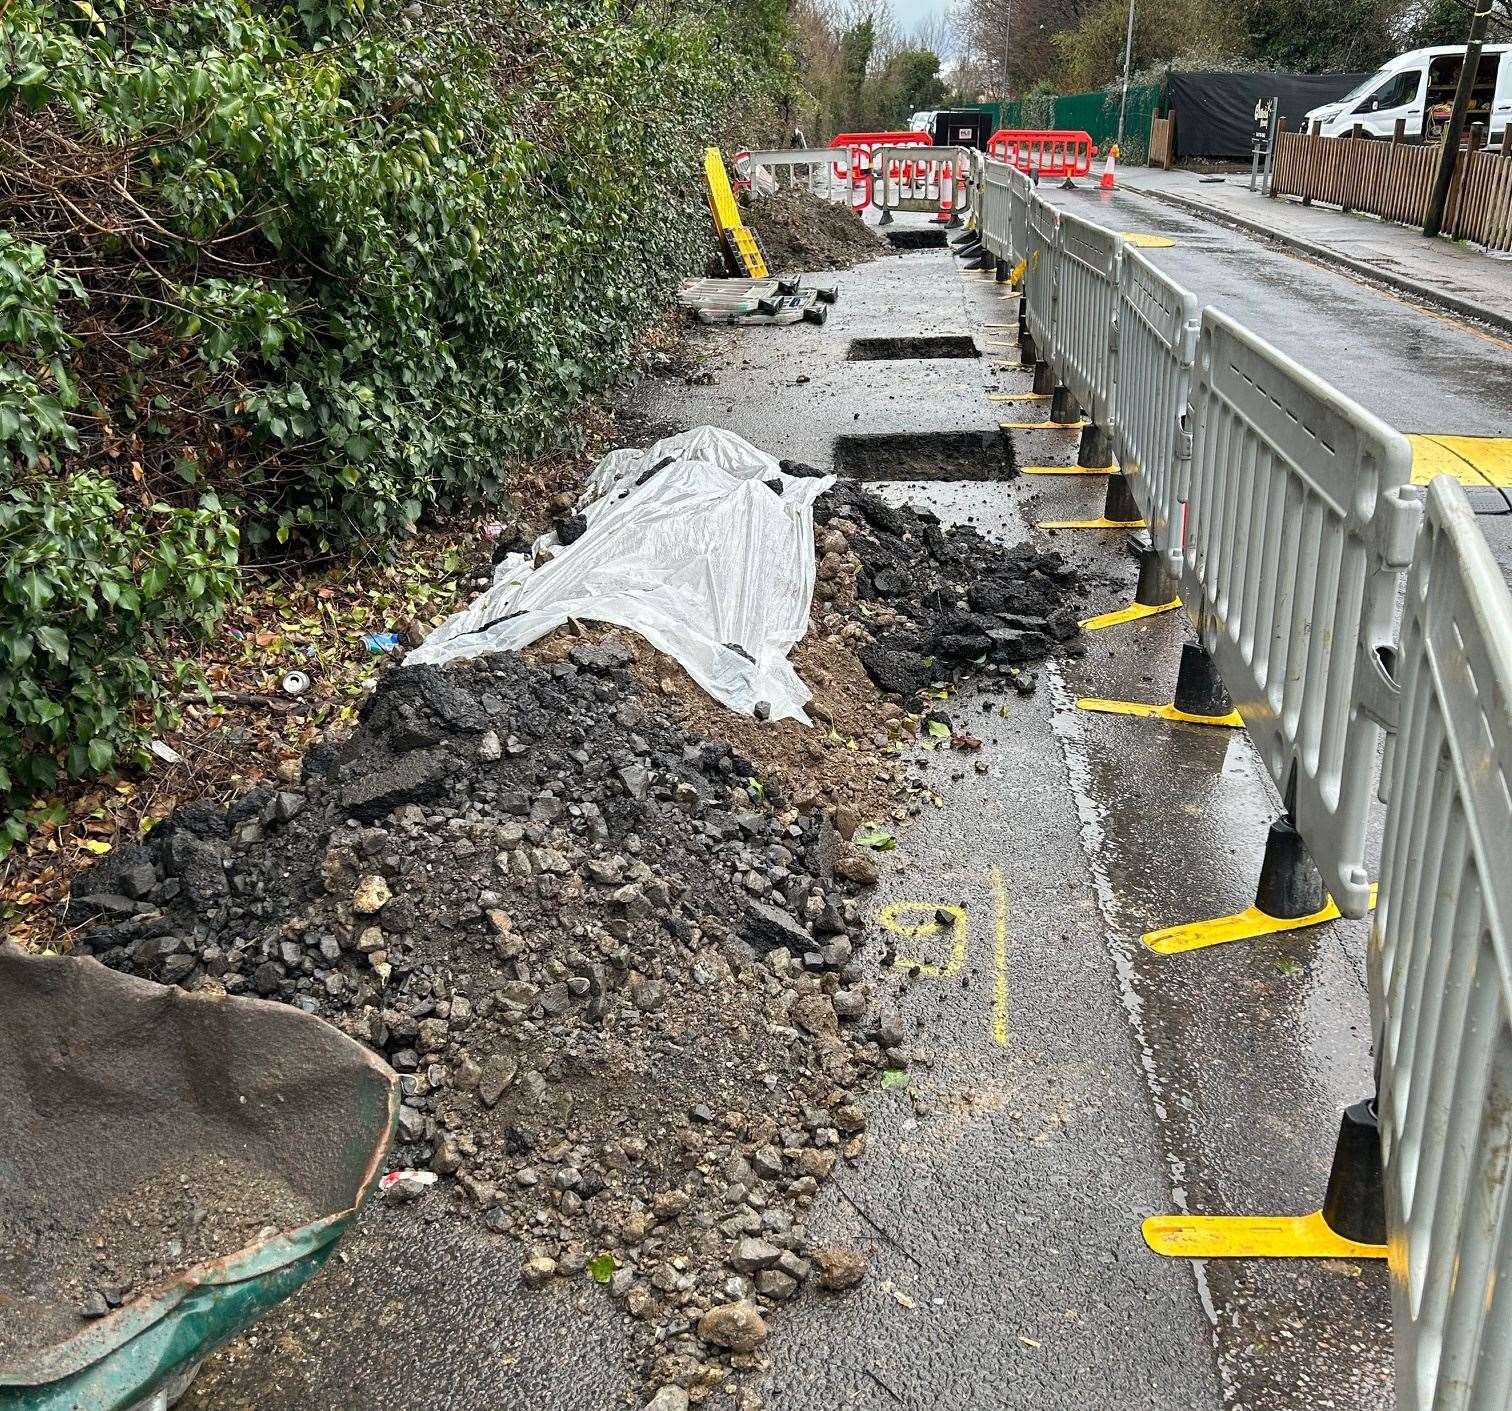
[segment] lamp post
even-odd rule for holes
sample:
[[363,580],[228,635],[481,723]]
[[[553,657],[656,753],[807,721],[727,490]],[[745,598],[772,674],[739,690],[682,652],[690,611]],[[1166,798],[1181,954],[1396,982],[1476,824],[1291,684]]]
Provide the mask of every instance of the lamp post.
[[1121,150],[1124,142],[1125,120],[1131,66],[1136,0],[1129,0],[1125,47],[1123,64],[1122,87],[1116,142]]

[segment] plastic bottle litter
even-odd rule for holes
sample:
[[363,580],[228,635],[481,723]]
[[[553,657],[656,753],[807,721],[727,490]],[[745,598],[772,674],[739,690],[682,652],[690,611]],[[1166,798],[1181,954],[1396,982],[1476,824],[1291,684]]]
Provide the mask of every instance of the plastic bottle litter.
[[399,635],[394,632],[365,634],[362,639],[363,644],[371,654],[385,654],[399,651],[402,645]]

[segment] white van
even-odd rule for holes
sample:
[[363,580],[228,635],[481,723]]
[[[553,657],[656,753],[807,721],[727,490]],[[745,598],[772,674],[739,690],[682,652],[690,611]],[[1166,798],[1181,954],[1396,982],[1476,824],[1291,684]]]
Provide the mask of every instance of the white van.
[[[1465,46],[1446,46],[1416,50],[1400,55],[1339,100],[1313,109],[1305,117],[1306,130],[1311,131],[1315,120],[1320,120],[1322,136],[1347,136],[1358,124],[1366,135],[1391,137],[1398,119],[1404,121],[1404,135],[1409,138],[1433,137],[1442,128],[1464,64]],[[1494,44],[1483,47],[1465,125],[1480,123],[1487,129],[1487,144],[1499,143],[1512,113],[1512,44]]]

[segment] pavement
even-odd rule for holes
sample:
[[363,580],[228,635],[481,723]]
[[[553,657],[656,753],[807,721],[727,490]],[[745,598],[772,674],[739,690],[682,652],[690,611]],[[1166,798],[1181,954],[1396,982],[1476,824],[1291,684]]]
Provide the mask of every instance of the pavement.
[[1304,206],[1298,197],[1273,198],[1249,189],[1250,175],[1225,175],[1130,166],[1117,174],[1124,188],[1232,224],[1303,253],[1378,280],[1459,315],[1478,319],[1505,332],[1512,332],[1512,258],[1490,254],[1470,244],[1445,238],[1427,239],[1417,229],[1315,204]]
[[[914,765],[945,798],[888,853],[873,920],[918,971],[904,1005],[929,1054],[906,1082],[871,1094],[869,1153],[822,1192],[810,1225],[869,1249],[870,1277],[846,1296],[803,1298],[774,1318],[768,1368],[748,1381],[769,1411],[928,1410],[1387,1411],[1394,1405],[1387,1275],[1381,1261],[1186,1261],[1155,1256],[1140,1238],[1141,1217],[1166,1210],[1306,1214],[1321,1200],[1341,1108],[1371,1091],[1364,923],[1345,922],[1163,958],[1139,944],[1144,930],[1238,910],[1249,903],[1276,794],[1244,732],[1078,712],[1077,695],[1169,701],[1186,623],[1174,612],[1088,637],[1086,654],[1045,667],[1036,694],[970,692],[949,706],[984,740],[985,773],[927,752]],[[184,1405],[193,1410],[483,1411],[536,1406],[598,1411],[626,1405],[620,1308],[587,1282],[535,1294],[520,1290],[518,1249],[424,1204],[369,1212],[326,1273],[213,1360]],[[829,277],[842,293],[827,324],[695,334],[713,385],[664,378],[635,388],[636,407],[650,422],[726,425],[774,454],[828,466],[839,435],[993,429],[1008,411],[1038,420],[1043,402],[989,402],[1031,390],[1011,351],[1014,299],[940,250],[919,250]],[[1507,345],[1472,325],[1441,319],[1343,274],[1127,192],[1056,194],[1104,219],[1174,241],[1150,252],[1207,302],[1218,302],[1403,429],[1478,437],[1504,433],[1508,414]],[[1036,520],[1095,513],[1104,489],[1099,476],[886,483],[878,491],[1011,539],[1046,538]],[[1117,533],[1063,531],[1047,537],[1079,566],[1088,611],[1129,602],[1134,568]],[[851,338],[971,334],[981,358],[850,363]],[[1060,431],[1012,432],[1017,464],[1071,464],[1075,437]],[[959,929],[910,940],[906,920],[958,907]]]

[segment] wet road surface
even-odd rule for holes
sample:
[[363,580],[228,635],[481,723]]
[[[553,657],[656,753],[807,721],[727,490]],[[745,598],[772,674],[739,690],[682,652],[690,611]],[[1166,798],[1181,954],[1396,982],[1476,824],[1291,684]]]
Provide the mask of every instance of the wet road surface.
[[[749,1382],[772,1411],[1103,1408],[1386,1411],[1393,1403],[1387,1282],[1381,1263],[1181,1261],[1150,1254],[1138,1233],[1142,1216],[1167,1210],[1302,1213],[1318,1207],[1341,1109],[1371,1088],[1363,924],[1345,923],[1163,959],[1140,946],[1143,930],[1239,909],[1249,902],[1275,794],[1243,732],[1077,712],[1078,694],[1169,701],[1185,623],[1177,612],[1088,637],[1086,656],[1044,669],[1035,695],[975,691],[947,707],[984,740],[984,774],[945,752],[918,761],[947,801],[901,836],[874,901],[880,930],[954,906],[963,920],[950,933],[891,937],[902,961],[920,967],[903,1004],[925,1056],[904,1083],[872,1094],[869,1154],[823,1192],[810,1225],[868,1248],[872,1274],[850,1295],[804,1298],[774,1317],[769,1370]],[[587,1283],[541,1295],[520,1290],[518,1249],[452,1217],[440,1203],[367,1214],[338,1264],[213,1363],[186,1403],[197,1411],[285,1411],[313,1407],[432,1411],[625,1405],[619,1306]],[[843,294],[827,325],[701,334],[714,386],[668,380],[636,392],[653,422],[726,425],[775,454],[828,466],[837,435],[992,429],[1000,419],[1039,419],[1044,402],[990,403],[987,394],[1028,392],[1029,373],[1009,367],[1013,302],[993,281],[964,273],[946,251],[919,251],[830,277]],[[1500,431],[1508,409],[1491,360],[1506,355],[1469,332],[1442,332],[1387,295],[1366,319],[1346,306],[1363,295],[1353,281],[1261,251],[1248,275],[1229,234],[1141,202],[1127,229],[1182,228],[1189,247],[1161,252],[1204,299],[1219,301],[1384,415],[1410,407],[1413,430]],[[879,491],[1017,540],[1045,516],[1095,513],[1104,485],[1099,478],[885,484]],[[1052,541],[1079,564],[1089,612],[1128,602],[1134,569],[1118,534],[1059,532]],[[847,363],[850,338],[967,333],[977,337],[982,359]],[[1069,464],[1075,439],[1058,432],[1018,432],[1013,445],[1020,464]],[[1436,373],[1438,355],[1402,344],[1398,316],[1423,339],[1454,337],[1453,378]]]

